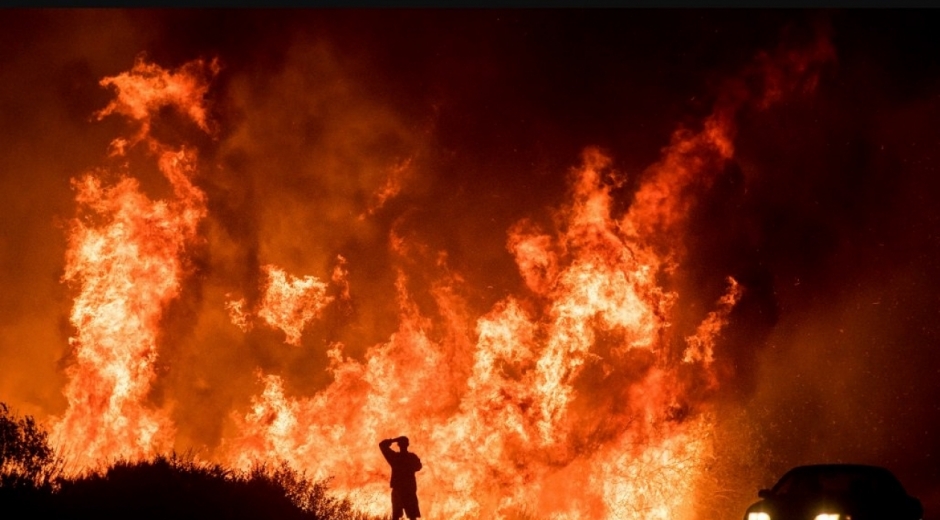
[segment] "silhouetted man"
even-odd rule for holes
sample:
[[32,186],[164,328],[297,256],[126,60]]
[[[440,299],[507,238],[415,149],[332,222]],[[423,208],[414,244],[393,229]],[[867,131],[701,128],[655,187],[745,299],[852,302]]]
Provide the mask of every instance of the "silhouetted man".
[[[408,451],[409,441],[407,437],[401,436],[396,438],[383,440],[379,443],[379,447],[392,469],[390,482],[392,507],[392,520],[398,520],[402,518],[403,512],[409,519],[413,520],[421,516],[416,491],[416,484],[415,473],[422,468],[422,464],[417,455]],[[399,448],[397,452],[391,449],[392,443],[397,443]]]

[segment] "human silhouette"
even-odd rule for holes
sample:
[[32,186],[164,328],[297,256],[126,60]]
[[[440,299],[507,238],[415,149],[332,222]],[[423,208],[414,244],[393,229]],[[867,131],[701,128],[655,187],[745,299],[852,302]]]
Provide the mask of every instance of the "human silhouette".
[[[391,476],[390,481],[392,509],[392,520],[400,520],[403,514],[412,520],[421,517],[416,490],[416,484],[415,473],[422,469],[422,464],[417,455],[408,451],[409,439],[403,435],[396,438],[382,440],[379,444],[379,448],[391,467]],[[399,448],[397,452],[391,449],[392,443],[397,443]]]

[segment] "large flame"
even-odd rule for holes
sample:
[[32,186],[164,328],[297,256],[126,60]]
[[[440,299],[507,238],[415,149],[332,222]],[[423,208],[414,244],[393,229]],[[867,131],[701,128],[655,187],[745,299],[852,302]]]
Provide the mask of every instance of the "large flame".
[[115,87],[119,96],[98,117],[115,113],[127,116],[140,126],[130,141],[121,137],[112,142],[115,155],[124,156],[128,145],[146,140],[159,168],[172,187],[172,199],[153,201],[141,192],[138,181],[121,171],[116,182],[108,183],[106,173],[89,173],[73,182],[81,214],[72,221],[64,279],[79,286],[70,319],[77,332],[71,340],[76,361],[68,368],[70,379],[65,391],[70,406],[53,427],[53,439],[75,468],[92,467],[106,460],[143,458],[172,447],[174,428],[165,410],[148,406],[148,394],[155,377],[154,366],[163,313],[168,303],[178,296],[185,271],[184,250],[195,238],[198,224],[206,213],[204,193],[190,182],[196,167],[196,152],[188,148],[172,149],[149,137],[151,115],[166,106],[175,106],[193,118],[200,127],[207,129],[202,96],[208,87],[204,77],[195,73],[205,65],[199,61],[174,74],[140,60],[130,72],[102,80],[102,85]]
[[[804,53],[783,53],[784,59],[762,58],[746,80],[735,82],[698,129],[679,129],[657,163],[644,172],[628,208],[616,199],[625,180],[606,153],[590,147],[570,174],[568,200],[555,211],[552,227],[522,219],[508,230],[506,244],[527,290],[504,297],[482,315],[474,315],[460,296],[459,274],[448,268],[446,254],[439,255],[440,278],[426,289],[436,305],[432,312],[418,305],[407,269],[396,272],[398,328],[389,338],[354,357],[340,341],[326,346],[331,383],[311,395],[289,396],[283,374],[258,372],[263,389],[233,421],[238,425],[212,456],[239,469],[278,460],[317,478],[333,477],[331,487],[368,513],[383,515],[388,510],[387,468],[376,446],[379,440],[407,433],[426,466],[418,476],[422,507],[429,517],[693,519],[697,491],[712,455],[713,418],[703,396],[721,384],[712,368],[720,352],[720,334],[744,288],[734,280],[691,337],[677,339],[670,328],[682,299],[667,282],[683,259],[682,239],[697,191],[704,190],[734,155],[734,119],[743,107],[761,108],[806,81],[812,64],[828,57],[824,49]],[[204,130],[212,132],[205,103],[208,79],[219,66],[196,61],[172,72],[141,61],[130,72],[102,81],[119,95],[100,115],[121,114],[138,123],[134,133],[113,143],[118,158],[143,141],[172,187],[173,197],[155,201],[144,195],[129,171],[110,183],[105,174],[91,173],[75,182],[80,214],[72,223],[65,279],[78,287],[73,313],[75,361],[69,369],[68,410],[54,426],[54,439],[76,469],[87,468],[113,457],[138,459],[173,447],[174,427],[166,409],[150,398],[164,310],[179,294],[187,272],[186,249],[196,238],[207,207],[205,194],[192,183],[197,154],[190,148],[173,148],[151,136],[151,116],[170,105]],[[330,276],[292,273],[262,258],[260,297],[251,306],[245,298],[226,302],[233,323],[247,332],[254,317],[283,332],[285,344],[301,346],[304,333],[335,301],[354,299],[346,274],[351,267],[342,256]],[[401,162],[358,219],[373,214],[398,192],[411,162]],[[405,237],[391,236],[392,254],[409,255]]]
[[[661,289],[654,280],[662,265],[648,246],[624,233],[625,225],[612,215],[610,190],[602,181],[609,172],[609,160],[597,150],[589,150],[573,176],[572,201],[560,213],[564,225],[551,235],[522,222],[510,233],[509,246],[532,293],[507,298],[475,321],[462,313],[462,305],[443,284],[433,291],[443,314],[452,316],[450,334],[436,340],[430,320],[420,314],[408,295],[403,274],[399,279],[400,328],[387,343],[371,348],[362,362],[343,357],[341,344],[331,347],[333,384],[312,398],[287,398],[277,375],[263,375],[264,390],[242,422],[242,436],[227,440],[226,454],[240,468],[265,460],[282,460],[320,477],[333,476],[336,490],[353,495],[370,513],[381,514],[387,510],[383,463],[376,450],[361,449],[405,429],[428,463],[420,481],[430,514],[452,518],[508,517],[526,512],[556,518],[669,518],[688,514],[698,473],[708,451],[709,420],[706,414],[682,415],[682,389],[664,335],[676,295]],[[688,362],[697,362],[711,343],[741,290],[733,280],[728,294],[689,344]],[[552,499],[575,495],[579,499]]]

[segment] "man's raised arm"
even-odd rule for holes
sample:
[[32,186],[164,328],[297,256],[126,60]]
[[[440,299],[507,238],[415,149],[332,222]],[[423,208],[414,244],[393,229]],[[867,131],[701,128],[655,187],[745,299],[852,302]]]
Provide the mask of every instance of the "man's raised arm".
[[393,452],[390,447],[392,443],[396,442],[396,439],[384,439],[379,443],[379,447],[384,457],[390,462]]

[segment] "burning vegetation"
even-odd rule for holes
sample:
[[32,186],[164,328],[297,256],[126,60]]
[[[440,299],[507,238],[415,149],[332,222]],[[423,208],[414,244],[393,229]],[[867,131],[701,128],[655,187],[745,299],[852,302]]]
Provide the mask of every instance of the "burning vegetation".
[[[743,480],[768,473],[734,451],[761,436],[730,404],[748,384],[737,383],[742,337],[755,329],[744,325],[729,339],[741,301],[764,298],[767,290],[746,268],[712,272],[697,281],[702,216],[730,179],[746,177],[737,150],[742,131],[780,107],[813,97],[837,57],[826,23],[760,50],[721,76],[643,165],[623,166],[625,151],[587,142],[558,169],[532,165],[555,180],[553,196],[536,205],[523,203],[532,187],[517,189],[520,205],[490,211],[483,200],[462,216],[453,201],[469,196],[439,180],[460,154],[434,138],[444,106],[416,123],[384,96],[363,87],[362,71],[341,63],[339,50],[321,43],[292,43],[268,79],[221,56],[190,56],[181,61],[140,54],[125,70],[95,79],[110,99],[87,115],[113,133],[88,168],[69,172],[75,211],[65,224],[62,278],[69,295],[67,356],[62,361],[64,403],[48,410],[49,440],[73,486],[135,467],[140,471],[191,471],[168,454],[191,450],[199,471],[248,475],[259,467],[280,467],[281,487],[304,487],[304,493],[349,515],[385,516],[389,509],[388,470],[376,443],[406,433],[425,466],[417,479],[422,512],[430,518],[703,519],[733,515],[746,496],[761,484]],[[482,178],[499,194],[500,172]],[[764,329],[749,350],[767,337]]]
[[[628,212],[615,213],[610,190],[625,181],[604,153],[589,148],[571,173],[568,199],[556,212],[549,230],[524,219],[508,233],[508,245],[528,290],[502,298],[485,314],[475,318],[462,302],[453,278],[432,282],[430,290],[444,322],[436,323],[415,304],[404,269],[397,271],[398,328],[387,341],[368,348],[361,360],[346,356],[341,341],[329,345],[331,383],[309,397],[287,397],[281,374],[259,372],[263,388],[212,457],[240,470],[275,460],[320,478],[333,477],[334,490],[375,516],[387,510],[386,486],[375,451],[363,449],[387,433],[405,427],[431,463],[421,485],[430,514],[452,518],[505,517],[529,513],[545,517],[662,519],[693,516],[696,490],[711,454],[709,408],[688,394],[689,386],[720,384],[711,372],[715,342],[742,290],[733,278],[717,306],[683,343],[667,333],[679,295],[667,288],[669,275],[684,258],[677,243],[694,200],[684,194],[694,185],[707,185],[733,155],[734,114],[754,99],[760,107],[783,96],[786,83],[802,84],[829,55],[822,49],[786,50],[783,57],[765,57],[748,73],[758,86],[735,90],[729,100],[721,99],[700,130],[678,130],[661,159],[644,173]],[[172,196],[154,201],[141,192],[130,163],[113,172],[90,173],[75,181],[80,214],[71,225],[65,279],[79,290],[71,317],[76,361],[69,367],[68,410],[53,426],[53,441],[76,472],[116,460],[143,460],[173,448],[174,425],[164,410],[149,403],[163,315],[184,284],[189,249],[206,214],[206,194],[191,181],[199,166],[195,150],[163,143],[151,133],[151,118],[170,107],[207,131],[207,83],[218,70],[218,63],[191,62],[174,71],[140,60],[129,72],[101,80],[117,97],[97,116],[119,115],[132,119],[135,134],[112,141],[113,156],[123,157],[141,145],[172,187]],[[253,313],[264,323],[285,333],[284,343],[300,347],[303,332],[331,302],[326,284],[313,275],[294,276],[268,263]],[[249,330],[244,298],[227,303],[233,325]],[[405,257],[411,244],[391,243]]]

